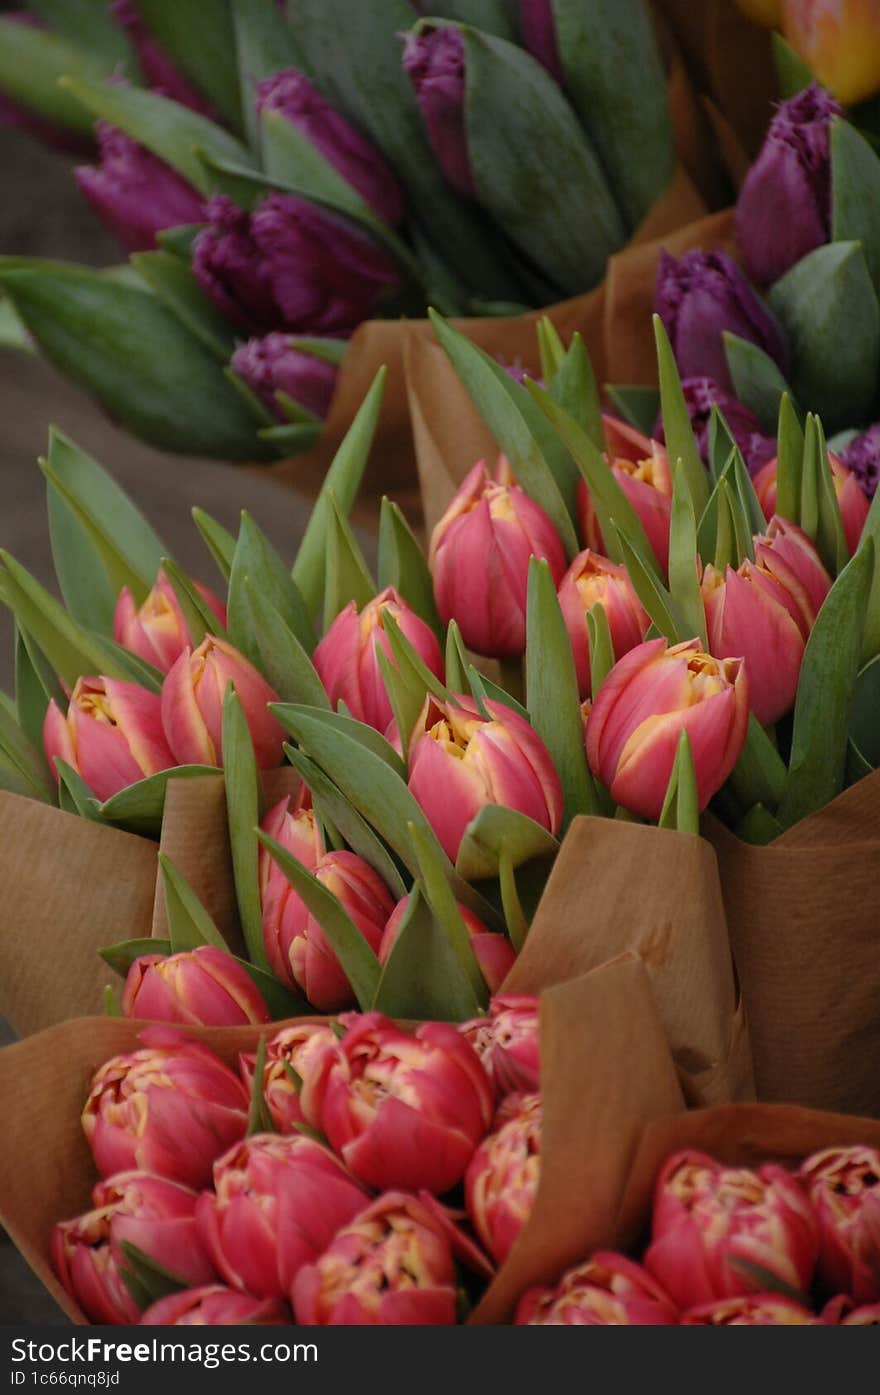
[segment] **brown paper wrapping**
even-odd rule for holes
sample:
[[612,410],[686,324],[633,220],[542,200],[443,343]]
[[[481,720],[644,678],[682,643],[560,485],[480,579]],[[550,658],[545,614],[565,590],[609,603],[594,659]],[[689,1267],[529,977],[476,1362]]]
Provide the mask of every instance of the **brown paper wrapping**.
[[[613,1224],[631,1158],[644,1123],[682,1108],[682,1100],[645,971],[636,959],[629,958],[546,992],[540,999],[543,1109],[542,1176],[533,1217],[488,1290],[473,1320],[491,1323],[507,1319],[524,1287],[552,1276],[584,1250],[600,1242]],[[96,1175],[79,1121],[92,1073],[111,1055],[134,1048],[142,1024],[102,1017],[65,1023],[0,1051],[0,1108],[7,1123],[0,1173],[0,1220],[43,1284],[74,1323],[85,1323],[85,1316],[57,1282],[47,1257],[53,1224],[88,1208]],[[279,1026],[179,1030],[208,1044],[232,1064],[239,1050],[253,1049],[260,1035],[275,1033]]]
[[584,973],[629,950],[638,954],[645,965],[686,1097],[691,1105],[706,1105],[754,1097],[754,1088],[748,1032],[735,981],[715,853],[705,840],[670,830],[600,818],[580,817],[573,822],[563,842],[523,948],[504,985],[504,992],[532,992]]
[[880,959],[878,934],[877,889],[880,882],[880,771],[850,787],[822,810],[801,821],[764,848],[744,844],[720,824],[712,822],[709,833],[718,856],[733,953],[749,1022],[759,1098],[869,1115],[880,1115]]

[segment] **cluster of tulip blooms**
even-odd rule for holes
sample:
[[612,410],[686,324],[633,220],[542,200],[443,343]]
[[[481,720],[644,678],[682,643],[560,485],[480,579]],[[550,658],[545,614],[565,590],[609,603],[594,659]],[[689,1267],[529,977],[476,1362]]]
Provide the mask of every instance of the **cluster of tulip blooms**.
[[493,1000],[489,1015],[458,1027],[433,1021],[406,1032],[378,1012],[286,1026],[256,1053],[241,1053],[238,1074],[209,1048],[162,1027],[145,1030],[140,1048],[104,1063],[94,1078],[81,1120],[99,1172],[91,1211],[55,1227],[52,1260],[65,1286],[92,1322],[164,1324],[286,1323],[333,1324],[452,1324],[507,1256],[529,1214],[539,1179],[541,1124],[537,1001],[531,997]]

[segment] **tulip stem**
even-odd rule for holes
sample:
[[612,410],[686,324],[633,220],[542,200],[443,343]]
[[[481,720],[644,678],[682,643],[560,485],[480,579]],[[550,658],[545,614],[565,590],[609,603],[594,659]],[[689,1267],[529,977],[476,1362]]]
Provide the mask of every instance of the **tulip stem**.
[[525,703],[525,696],[522,661],[518,659],[507,659],[503,658],[498,661],[500,670],[501,684],[505,691],[519,703]]

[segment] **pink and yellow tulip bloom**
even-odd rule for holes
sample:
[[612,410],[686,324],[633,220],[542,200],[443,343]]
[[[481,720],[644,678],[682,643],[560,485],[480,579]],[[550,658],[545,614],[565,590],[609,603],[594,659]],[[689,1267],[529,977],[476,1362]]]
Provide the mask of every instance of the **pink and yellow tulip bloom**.
[[230,954],[211,945],[204,945],[179,954],[141,956],[132,964],[127,976],[122,999],[123,1014],[129,1017],[155,1021],[212,1026],[236,1026],[268,1022],[271,1018],[266,1003],[247,971]]
[[[665,575],[668,568],[669,536],[671,512],[672,480],[665,446],[607,414],[602,417],[606,446],[605,454],[617,482],[641,522],[648,541]],[[587,547],[600,555],[605,552],[605,546],[594,504],[585,481],[579,484],[578,507],[582,539]]]
[[857,1305],[880,1301],[880,1150],[866,1146],[827,1148],[804,1161],[799,1174],[806,1188],[819,1228],[819,1276],[827,1288],[850,1295]]
[[[192,639],[181,607],[174,590],[164,571],[160,569],[155,584],[139,607],[128,587],[123,588],[117,600],[113,624],[115,641],[164,673],[168,672],[185,648],[192,645]],[[224,627],[226,623],[226,606],[207,586],[194,582],[196,589]]]
[[704,570],[701,587],[710,651],[719,659],[743,659],[748,679],[749,703],[758,721],[766,727],[787,713],[794,704],[806,639],[809,633],[796,600],[779,581],[761,567],[747,559],[735,570],[729,565],[724,574],[710,564]]
[[477,1018],[462,1025],[460,1029],[478,1054],[500,1097],[516,1092],[537,1092],[540,1085],[540,1040],[538,998],[530,995],[505,994],[491,998],[488,1016]]
[[178,762],[164,734],[159,696],[134,683],[108,677],[82,677],[77,680],[65,716],[53,699],[48,703],[43,728],[44,749],[50,767],[55,774],[55,758],[59,757],[80,774],[95,796],[102,801],[148,776],[175,766]]
[[142,1313],[140,1325],[180,1326],[195,1325],[241,1326],[248,1325],[289,1325],[289,1317],[280,1303],[272,1299],[262,1299],[228,1288],[218,1282],[174,1293],[158,1300]]
[[516,1325],[676,1325],[679,1320],[676,1308],[659,1284],[642,1266],[623,1255],[612,1252],[598,1252],[589,1259],[567,1271],[555,1288],[532,1288],[521,1298],[516,1317]]
[[500,1264],[507,1258],[532,1211],[540,1177],[541,1128],[542,1118],[540,1094],[511,1094],[504,1099],[493,1122],[492,1129],[473,1155],[465,1177],[465,1191],[467,1212],[479,1239],[496,1263]]
[[[302,1121],[317,1128],[321,1119],[314,1101],[321,1090],[324,1076],[338,1052],[337,1037],[330,1026],[313,1022],[301,1022],[282,1029],[268,1042],[263,1077],[263,1094],[274,1125],[282,1135],[293,1133]],[[252,1092],[256,1053],[242,1052],[239,1058],[241,1075],[250,1096]]]
[[227,641],[210,635],[193,651],[186,647],[164,679],[161,697],[162,722],[166,738],[178,764],[222,765],[222,724],[223,702],[229,683],[233,685],[247,721],[258,766],[270,770],[281,763],[284,730],[268,709],[269,704],[278,701],[278,696],[248,660]]
[[642,641],[649,626],[649,619],[637,597],[625,568],[586,548],[575,558],[560,584],[558,592],[560,606],[572,646],[580,695],[583,699],[591,694],[590,658],[586,613],[597,604],[605,610],[615,657],[619,659]]

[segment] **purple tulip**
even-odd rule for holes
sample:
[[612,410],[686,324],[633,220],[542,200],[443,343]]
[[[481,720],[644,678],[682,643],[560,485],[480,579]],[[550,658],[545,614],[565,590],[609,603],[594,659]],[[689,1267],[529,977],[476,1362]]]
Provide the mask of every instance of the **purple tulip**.
[[840,454],[840,458],[857,480],[864,493],[869,499],[874,497],[880,478],[880,422],[877,422],[862,434],[855,437]]
[[[776,455],[776,441],[762,432],[759,421],[749,409],[708,377],[692,377],[683,379],[682,386],[692,426],[702,458],[708,465],[709,453],[709,428],[713,403],[717,404],[734,439],[741,450],[750,475],[755,475],[766,462]],[[665,443],[662,416],[658,416],[653,433],[655,439]]]
[[137,9],[136,0],[111,0],[110,11],[113,17],[125,31],[135,51],[146,81],[152,89],[197,112],[210,117],[216,115],[207,99],[180,71],[152,36]]
[[252,235],[250,214],[238,207],[226,195],[216,195],[208,201],[205,212],[208,223],[193,243],[192,266],[195,278],[229,321],[249,333],[262,333],[278,327],[281,319],[275,300],[269,270]]
[[736,234],[746,271],[760,285],[771,285],[810,251],[828,242],[830,235],[831,195],[830,124],[833,116],[842,114],[842,109],[822,87],[814,83],[799,94],[779,105],[759,154],[747,176],[739,196],[736,213]]
[[78,185],[103,222],[127,251],[134,252],[153,248],[156,244],[156,234],[166,228],[201,222],[204,216],[202,200],[194,188],[170,166],[118,129],[105,122],[98,122],[97,127],[101,165],[80,167],[74,172]]
[[404,69],[410,76],[434,154],[448,182],[461,194],[472,197],[475,192],[466,141],[464,104],[465,100],[465,59],[462,35],[456,27],[440,27],[407,36],[403,59]]
[[785,369],[787,352],[780,326],[734,262],[725,253],[694,250],[676,259],[664,252],[660,254],[655,290],[655,305],[669,336],[682,377],[709,377],[729,392],[732,386],[725,355],[722,333],[727,330],[757,345]]
[[263,337],[251,339],[236,350],[231,361],[231,367],[281,420],[285,420],[274,395],[281,390],[318,417],[325,417],[331,401],[338,370],[336,365],[293,347],[289,335],[275,331]]
[[296,69],[289,68],[258,83],[256,98],[257,110],[277,110],[314,146],[361,195],[374,211],[392,227],[399,223],[403,215],[403,198],[395,177],[380,153],[369,141],[323,98],[308,79]]
[[552,0],[519,0],[519,24],[524,46],[547,70],[557,82],[562,83],[563,77],[558,48],[554,17],[552,7]]

